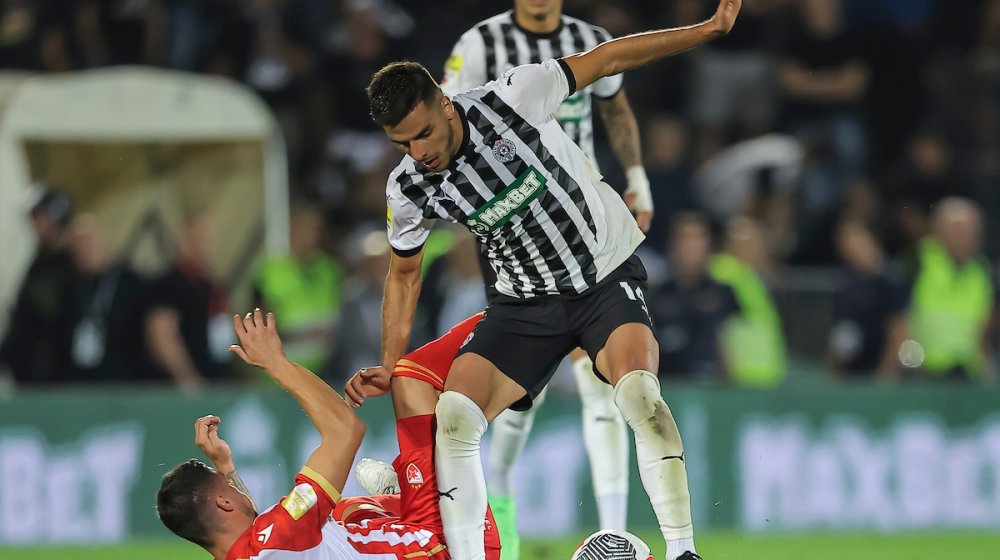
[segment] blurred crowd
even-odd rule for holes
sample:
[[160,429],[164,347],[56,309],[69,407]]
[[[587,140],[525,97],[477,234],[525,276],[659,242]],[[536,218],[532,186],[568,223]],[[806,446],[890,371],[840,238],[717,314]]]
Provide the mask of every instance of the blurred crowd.
[[[652,184],[656,214],[641,255],[651,275],[648,305],[661,341],[661,374],[668,378],[758,386],[780,385],[789,374],[787,333],[774,293],[803,266],[826,267],[833,301],[825,356],[808,356],[842,379],[991,379],[996,369],[997,326],[995,262],[999,252],[1000,184],[1000,0],[756,0],[746,3],[732,34],[712,44],[627,75],[625,86],[642,128],[644,163]],[[118,0],[0,0],[0,69],[57,72],[123,64],[142,64],[229,77],[251,87],[269,104],[285,135],[293,193],[290,254],[261,256],[254,281],[254,303],[277,312],[289,355],[335,380],[378,360],[381,292],[389,255],[384,229],[384,180],[400,156],[369,118],[363,88],[381,65],[405,57],[441,70],[455,40],[475,22],[511,7],[512,3],[475,0]],[[19,383],[157,381],[191,387],[239,375],[226,356],[231,314],[225,286],[205,271],[211,248],[211,225],[190,215],[172,267],[160,278],[143,278],[107,250],[93,216],[72,214],[72,203],[55,188],[40,197],[30,212],[40,247],[20,293],[0,354],[0,363]],[[486,304],[473,247],[467,233],[440,226],[428,242],[424,285],[413,342],[424,343]],[[695,23],[715,10],[711,0],[565,0],[564,12],[604,27],[617,36],[646,29]],[[598,159],[610,185],[625,184],[608,144],[598,137]]]

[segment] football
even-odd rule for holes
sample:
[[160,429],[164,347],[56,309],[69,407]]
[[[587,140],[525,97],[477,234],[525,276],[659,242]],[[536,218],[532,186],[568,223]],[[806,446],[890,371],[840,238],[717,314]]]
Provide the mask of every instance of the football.
[[628,532],[615,530],[604,530],[591,535],[583,541],[572,556],[572,560],[653,560],[650,549],[640,538]]

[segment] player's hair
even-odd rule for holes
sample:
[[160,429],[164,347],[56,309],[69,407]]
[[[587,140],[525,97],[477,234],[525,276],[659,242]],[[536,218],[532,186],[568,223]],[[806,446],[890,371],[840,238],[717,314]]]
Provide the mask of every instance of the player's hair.
[[206,547],[210,545],[208,528],[210,524],[206,510],[211,498],[212,490],[218,483],[216,471],[204,463],[194,458],[178,465],[164,475],[157,496],[157,515],[167,528],[177,535],[200,546]]
[[430,102],[435,100],[439,91],[439,86],[424,66],[415,62],[403,61],[388,64],[374,74],[366,90],[368,98],[371,117],[380,126],[396,126],[421,102]]

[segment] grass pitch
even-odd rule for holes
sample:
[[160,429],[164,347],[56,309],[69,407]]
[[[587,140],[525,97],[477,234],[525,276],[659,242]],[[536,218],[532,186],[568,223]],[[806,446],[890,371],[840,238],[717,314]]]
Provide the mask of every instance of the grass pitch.
[[[713,532],[698,537],[699,551],[707,560],[938,560],[946,558],[959,558],[963,560],[995,560],[1000,558],[1000,534],[970,533],[951,533],[885,536],[865,534],[766,536]],[[206,560],[209,556],[193,544],[169,541],[138,541],[122,546],[89,548],[73,547],[0,548],[0,559],[35,560]],[[572,538],[524,542],[522,560],[568,560],[584,535]],[[654,544],[654,553],[659,560],[663,558],[662,542],[655,533],[639,533],[643,539]]]

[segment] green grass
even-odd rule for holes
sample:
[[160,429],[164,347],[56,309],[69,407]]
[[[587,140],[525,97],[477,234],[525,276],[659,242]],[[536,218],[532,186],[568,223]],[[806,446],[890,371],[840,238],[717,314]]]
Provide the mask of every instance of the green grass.
[[[968,533],[951,533],[895,536],[882,536],[869,534],[778,536],[744,536],[739,534],[714,532],[699,537],[699,552],[708,560],[938,560],[955,558],[963,560],[995,560],[1000,558],[1000,534]],[[33,548],[0,548],[0,558],[26,560],[166,560],[206,559],[208,555],[196,547],[183,542],[165,541],[140,541],[127,545],[103,548],[57,547]],[[568,560],[582,537],[576,538],[526,542],[521,556],[522,560]],[[662,559],[662,546],[651,532],[640,536],[651,543],[658,543],[654,550],[658,559]]]

